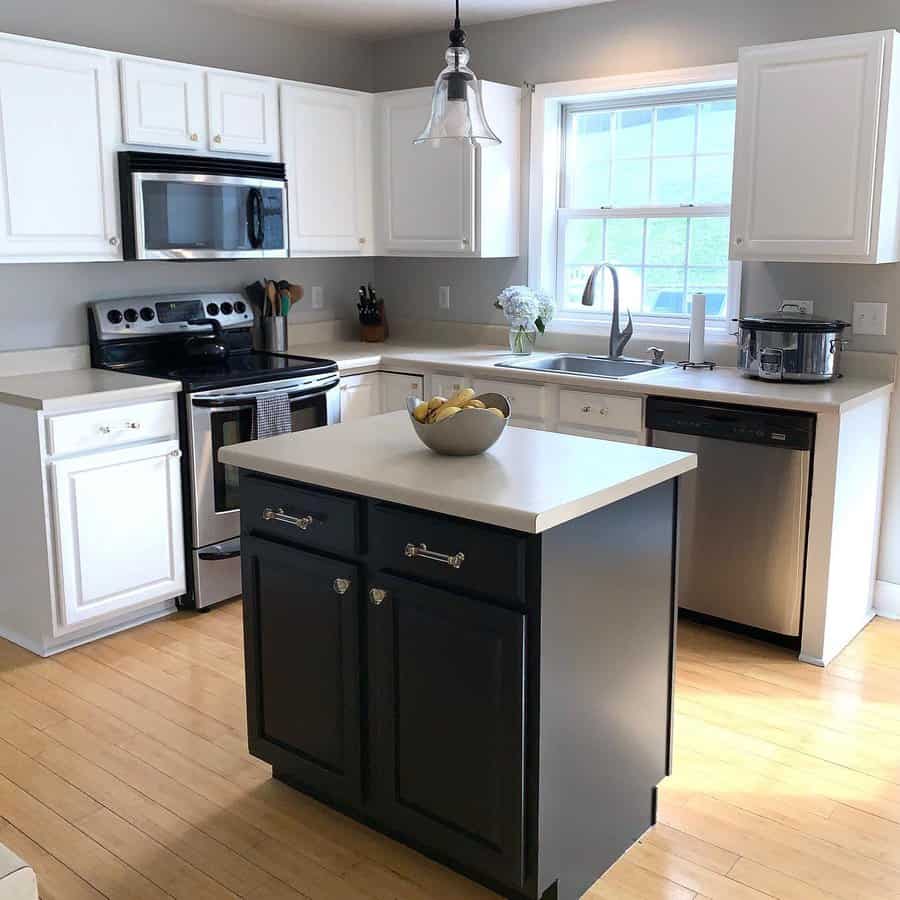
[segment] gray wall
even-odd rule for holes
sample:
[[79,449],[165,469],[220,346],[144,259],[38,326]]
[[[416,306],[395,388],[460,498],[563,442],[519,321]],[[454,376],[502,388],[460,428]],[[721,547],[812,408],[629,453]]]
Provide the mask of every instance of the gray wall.
[[[373,47],[367,42],[289,26],[177,0],[152,0],[145,2],[109,0],[1,0],[0,5],[0,31],[239,71],[365,90],[372,88]],[[304,284],[324,286],[326,305],[322,311],[310,311],[308,300],[293,309],[293,321],[324,319],[350,314],[358,285],[373,278],[373,266],[370,260],[291,260],[264,264],[252,260],[205,263],[92,263],[0,266],[0,351],[86,343],[87,336],[84,304],[90,300],[162,291],[235,290],[259,277],[283,278]]]

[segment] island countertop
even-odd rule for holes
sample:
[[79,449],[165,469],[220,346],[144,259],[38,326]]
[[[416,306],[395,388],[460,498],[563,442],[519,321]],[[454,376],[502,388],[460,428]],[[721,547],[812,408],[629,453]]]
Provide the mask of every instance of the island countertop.
[[532,534],[544,531],[686,473],[698,465],[693,454],[508,426],[500,440],[487,453],[473,457],[449,457],[436,455],[420,443],[403,411],[221,448],[219,461],[244,469],[290,480],[419,508]]

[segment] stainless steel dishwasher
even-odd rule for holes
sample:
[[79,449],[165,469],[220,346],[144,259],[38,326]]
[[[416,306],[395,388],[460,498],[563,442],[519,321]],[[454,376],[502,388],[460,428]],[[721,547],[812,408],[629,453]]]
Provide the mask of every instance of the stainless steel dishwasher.
[[699,460],[698,468],[680,479],[678,510],[678,593],[680,608],[782,637],[796,638],[800,635],[805,569],[810,479],[816,416],[809,414],[652,397],[648,399],[646,420],[653,446],[697,453]]

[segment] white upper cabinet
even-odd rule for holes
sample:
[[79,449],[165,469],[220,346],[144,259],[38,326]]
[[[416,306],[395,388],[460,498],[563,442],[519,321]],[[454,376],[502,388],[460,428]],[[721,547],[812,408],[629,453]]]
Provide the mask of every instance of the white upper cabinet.
[[118,234],[114,166],[114,152],[118,137],[114,66],[108,55],[13,37],[1,37],[0,46],[0,261],[69,260],[99,260],[122,258]]
[[252,154],[268,156],[276,155],[278,148],[277,114],[278,103],[276,82],[270,79],[222,72],[208,72],[207,85],[209,149],[215,152]]
[[125,143],[197,150],[205,149],[207,141],[203,70],[192,66],[127,58],[121,59],[123,131]]
[[481,81],[486,117],[503,142],[498,146],[478,149],[458,142],[442,142],[436,146],[412,144],[414,138],[421,132],[429,118],[432,92],[431,87],[377,95],[377,210],[380,252],[390,255],[497,257],[518,255],[519,225],[520,89]]
[[895,65],[899,35],[893,30],[741,49],[739,60],[731,235],[731,255],[734,259],[878,263],[898,260],[898,206],[900,178],[900,66]]
[[282,152],[288,177],[291,255],[370,255],[374,252],[372,210],[372,96],[362,93],[297,84],[282,83],[280,92],[281,110]]

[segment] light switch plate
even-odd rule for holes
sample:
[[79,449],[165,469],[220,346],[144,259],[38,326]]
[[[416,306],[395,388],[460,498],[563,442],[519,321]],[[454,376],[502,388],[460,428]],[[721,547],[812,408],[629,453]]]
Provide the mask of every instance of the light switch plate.
[[438,294],[438,305],[440,309],[449,310],[451,306],[450,295],[450,286],[440,286]]
[[324,306],[324,294],[322,286],[313,286],[311,290],[311,308],[315,310],[321,310]]
[[852,324],[854,335],[876,335],[881,336],[887,334],[887,303],[865,301],[853,303],[853,319]]

